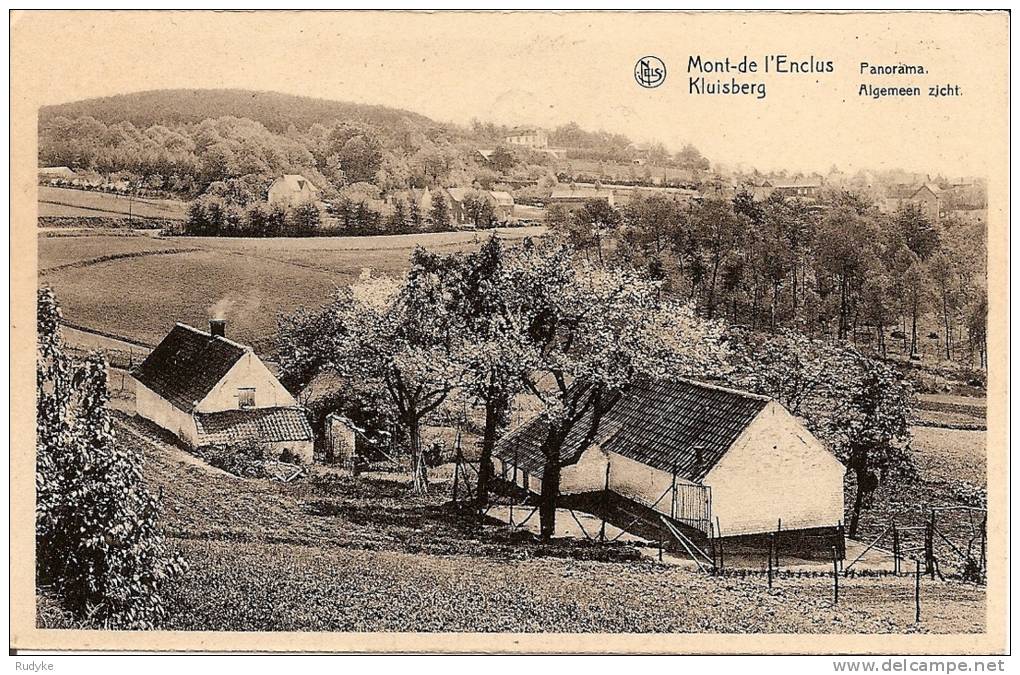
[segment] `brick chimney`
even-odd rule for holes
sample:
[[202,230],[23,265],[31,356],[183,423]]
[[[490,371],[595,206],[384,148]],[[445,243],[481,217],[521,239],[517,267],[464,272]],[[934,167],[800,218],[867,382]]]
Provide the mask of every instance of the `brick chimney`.
[[212,336],[225,337],[225,331],[226,319],[211,319],[209,323],[209,331]]

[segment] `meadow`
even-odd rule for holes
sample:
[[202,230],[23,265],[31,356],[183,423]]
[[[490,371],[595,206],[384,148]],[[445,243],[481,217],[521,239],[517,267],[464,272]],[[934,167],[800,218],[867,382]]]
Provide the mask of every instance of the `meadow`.
[[[79,236],[46,236],[53,233],[39,233],[39,281],[55,289],[67,320],[72,324],[155,345],[177,321],[204,327],[213,304],[227,309],[229,336],[262,350],[269,347],[280,315],[290,313],[301,307],[317,307],[329,301],[338,288],[346,286],[363,274],[396,276],[404,272],[415,245],[444,252],[472,250],[488,233],[460,232],[382,237],[337,237],[258,239],[139,236],[116,236],[101,232],[75,233]],[[496,231],[498,236],[510,241],[543,234],[544,228],[516,228]]]
[[141,198],[94,191],[46,186],[38,186],[38,205],[40,217],[126,217],[162,219],[182,220],[186,217],[187,203],[179,200]]

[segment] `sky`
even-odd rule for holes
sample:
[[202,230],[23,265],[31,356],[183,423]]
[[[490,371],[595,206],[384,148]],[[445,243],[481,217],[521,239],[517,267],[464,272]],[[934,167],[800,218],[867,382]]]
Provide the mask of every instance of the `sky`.
[[[33,91],[41,105],[158,88],[247,88],[406,108],[438,120],[465,124],[472,120],[556,126],[573,120],[585,128],[624,133],[636,141],[660,141],[674,151],[691,141],[713,162],[768,170],[813,171],[899,168],[949,176],[986,175],[991,145],[1008,141],[1008,27],[1004,14],[936,13],[921,14],[573,13],[216,13],[194,12],[70,13],[16,14],[11,39],[34,59]],[[745,55],[762,65],[768,54],[833,62],[833,73],[736,75],[739,81],[765,82],[767,96],[690,94],[687,69],[690,57],[739,60]],[[667,80],[656,89],[641,88],[632,76],[636,60],[647,54],[657,55],[667,65]],[[922,64],[930,73],[919,76],[861,76],[860,62]],[[863,83],[879,86],[920,85],[923,97],[876,100],[858,95]],[[931,99],[926,92],[932,84],[959,84],[962,96]],[[731,79],[725,75],[705,75],[710,81]]]

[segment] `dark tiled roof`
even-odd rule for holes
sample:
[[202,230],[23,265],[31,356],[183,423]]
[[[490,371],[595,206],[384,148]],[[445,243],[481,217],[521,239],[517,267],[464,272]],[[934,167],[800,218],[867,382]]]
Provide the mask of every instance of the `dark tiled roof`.
[[225,338],[215,337],[184,324],[176,324],[174,328],[133,372],[134,377],[152,391],[169,401],[176,407],[190,413],[197,402],[201,401],[247,351],[245,347]]
[[195,415],[196,424],[199,436],[199,445],[209,445],[226,444],[249,440],[269,442],[300,441],[312,440],[313,434],[311,426],[303,409],[294,407],[278,407],[231,410],[211,413],[199,413]]
[[[676,470],[678,477],[697,482],[706,475],[768,402],[768,398],[748,393],[685,380],[639,383],[620,397],[603,417],[595,443],[604,449],[670,473]],[[547,420],[537,417],[501,439],[493,452],[512,464],[516,457],[520,467],[539,475],[545,462],[540,449],[548,427]],[[585,416],[568,435],[562,452],[567,464],[576,462],[585,449],[581,444],[591,424],[590,416]],[[699,461],[697,448],[701,446]]]

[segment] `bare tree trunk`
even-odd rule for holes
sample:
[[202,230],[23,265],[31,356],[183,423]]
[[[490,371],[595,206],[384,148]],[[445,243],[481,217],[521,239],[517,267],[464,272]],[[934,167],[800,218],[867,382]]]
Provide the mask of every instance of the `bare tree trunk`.
[[541,493],[539,502],[540,536],[543,540],[550,540],[555,534],[556,512],[560,488],[561,462],[560,456],[562,440],[558,435],[558,429],[554,424],[543,443],[541,450],[545,461],[541,484]]
[[411,450],[411,464],[412,494],[417,495],[426,495],[428,492],[428,478],[421,438],[420,425],[420,420],[413,418],[413,422],[409,423],[409,431]]
[[919,303],[916,292],[912,304],[912,316],[911,339],[911,347],[910,356],[917,352],[917,328]]
[[543,540],[549,540],[555,535],[556,513],[559,494],[561,469],[559,459],[547,459],[543,472],[539,512],[540,520],[540,535]]
[[713,269],[708,301],[708,318],[710,319],[714,318],[715,302],[715,295],[718,271],[720,260],[718,255],[716,255],[713,264]]
[[943,291],[943,306],[945,335],[945,354],[947,360],[952,360],[951,349],[952,334],[950,322],[948,296],[947,292]]
[[492,461],[492,453],[495,443],[500,420],[504,417],[506,411],[498,410],[500,403],[492,398],[486,403],[485,411],[486,417],[482,443],[477,486],[477,500],[480,507],[488,504],[490,482],[494,473]]
[[848,536],[852,538],[856,538],[858,530],[864,497],[864,491],[863,486],[866,479],[866,473],[859,470],[855,472],[856,478],[856,494],[852,513],[848,531]]
[[775,333],[777,320],[776,315],[779,299],[779,282],[773,279],[773,296],[770,319],[771,323],[770,332]]
[[847,282],[846,275],[842,274],[840,281],[840,311],[838,331],[838,339],[842,340],[845,339],[847,332],[848,299]]

